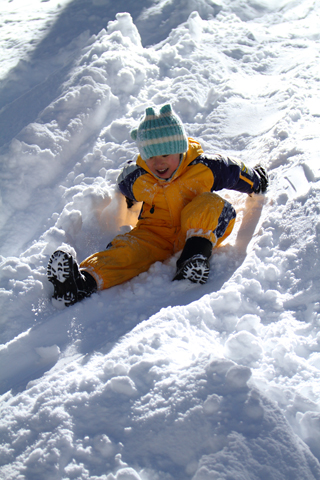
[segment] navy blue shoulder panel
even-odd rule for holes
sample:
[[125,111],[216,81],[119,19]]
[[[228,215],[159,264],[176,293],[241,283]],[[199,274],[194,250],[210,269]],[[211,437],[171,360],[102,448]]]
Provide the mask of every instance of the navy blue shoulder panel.
[[258,187],[260,179],[254,171],[250,168],[245,166],[243,162],[217,154],[211,157],[201,154],[189,164],[194,165],[201,163],[208,167],[212,171],[214,178],[214,182],[211,191],[215,191],[223,189],[231,189],[246,193],[252,193],[253,189]]
[[148,173],[147,171],[130,161],[123,169],[119,176],[117,180],[118,185],[120,190],[123,195],[133,200],[136,200],[133,194],[133,186],[136,180],[141,176]]

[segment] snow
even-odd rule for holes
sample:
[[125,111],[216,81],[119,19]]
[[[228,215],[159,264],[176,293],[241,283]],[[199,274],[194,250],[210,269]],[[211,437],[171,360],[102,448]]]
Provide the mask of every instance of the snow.
[[[319,37],[320,6],[315,0],[261,0],[244,2],[240,0],[168,0],[136,2],[101,0],[2,0],[0,18],[1,57],[0,68],[0,312],[1,343],[0,350],[0,477],[5,480],[265,480],[320,479],[320,344],[319,251],[320,219],[319,118]],[[213,253],[208,283],[202,286],[172,281],[177,257],[153,265],[149,271],[125,284],[101,292],[67,309],[59,310],[51,303],[52,286],[45,277],[49,255],[61,245],[81,260],[93,252],[104,248],[118,232],[127,232],[136,221],[140,206],[128,211],[116,187],[116,179],[125,161],[136,158],[137,150],[129,135],[147,106],[170,102],[185,123],[187,133],[200,141],[206,152],[221,152],[238,158],[251,166],[262,162],[270,172],[271,185],[266,195],[249,197],[230,191],[221,192],[237,209],[237,222],[230,239]]]

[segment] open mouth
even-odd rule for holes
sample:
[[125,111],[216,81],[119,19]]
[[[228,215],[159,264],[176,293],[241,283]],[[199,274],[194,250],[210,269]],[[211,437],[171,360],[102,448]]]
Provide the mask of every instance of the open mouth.
[[165,175],[168,171],[169,169],[167,168],[163,168],[165,169],[157,170],[158,175],[160,176]]

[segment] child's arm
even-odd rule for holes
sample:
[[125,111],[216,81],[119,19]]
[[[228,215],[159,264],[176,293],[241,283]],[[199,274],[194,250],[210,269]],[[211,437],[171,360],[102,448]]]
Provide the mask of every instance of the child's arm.
[[133,186],[137,178],[142,175],[146,173],[143,169],[132,162],[128,162],[123,169],[118,178],[117,181],[120,192],[125,196],[128,208],[131,208],[137,200],[136,199],[133,192]]
[[248,167],[242,162],[238,160],[220,155],[216,155],[212,157],[208,157],[205,155],[201,155],[191,163],[202,163],[208,167],[212,171],[214,178],[214,182],[211,191],[221,190],[223,188],[236,190],[245,193],[262,193],[266,191],[268,184],[268,177],[267,173],[263,167],[259,166],[252,168]]

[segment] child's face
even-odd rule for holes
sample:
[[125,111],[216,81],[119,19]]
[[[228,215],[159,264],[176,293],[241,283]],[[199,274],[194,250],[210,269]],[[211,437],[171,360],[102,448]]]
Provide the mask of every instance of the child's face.
[[155,156],[148,159],[146,163],[151,172],[158,177],[165,179],[169,179],[178,167],[180,162],[180,154],[171,154],[169,155]]

